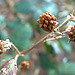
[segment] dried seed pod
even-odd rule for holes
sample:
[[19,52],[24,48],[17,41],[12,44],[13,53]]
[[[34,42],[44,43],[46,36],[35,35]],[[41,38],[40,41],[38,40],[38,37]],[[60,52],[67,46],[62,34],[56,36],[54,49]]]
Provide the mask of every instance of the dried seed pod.
[[11,48],[11,42],[7,39],[6,41],[0,40],[0,54],[4,53],[5,51]]
[[27,68],[28,70],[30,65],[29,62],[25,61],[24,61],[22,63],[21,61],[20,69],[23,71],[27,70]]
[[56,23],[57,21],[56,17],[53,17],[55,16],[50,13],[46,12],[47,13],[42,13],[44,14],[40,15],[40,20],[37,20],[38,23],[42,25],[39,26],[44,30],[48,32],[52,32],[56,27]]
[[0,40],[0,53],[1,55],[4,51],[4,45]]
[[69,32],[69,36],[70,40],[71,41],[75,42],[75,24],[73,28],[72,26]]

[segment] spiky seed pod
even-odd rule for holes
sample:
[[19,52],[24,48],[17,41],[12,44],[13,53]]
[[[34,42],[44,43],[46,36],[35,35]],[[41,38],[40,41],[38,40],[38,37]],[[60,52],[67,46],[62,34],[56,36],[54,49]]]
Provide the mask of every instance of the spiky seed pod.
[[1,55],[4,51],[4,45],[0,40],[0,53]]
[[37,20],[38,23],[42,25],[39,26],[44,30],[48,32],[52,32],[56,27],[56,23],[57,21],[56,17],[53,17],[55,16],[50,13],[46,12],[47,13],[42,13],[44,14],[40,15],[40,20]]
[[30,65],[29,62],[25,61],[24,61],[22,63],[21,61],[20,69],[23,71],[27,70],[27,68],[28,70]]
[[75,24],[73,28],[72,26],[69,32],[69,36],[70,40],[71,41],[75,42]]

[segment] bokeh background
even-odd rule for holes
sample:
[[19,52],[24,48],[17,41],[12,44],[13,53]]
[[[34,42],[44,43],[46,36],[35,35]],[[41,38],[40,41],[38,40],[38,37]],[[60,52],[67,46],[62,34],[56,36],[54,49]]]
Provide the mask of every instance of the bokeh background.
[[[64,22],[62,21],[65,21],[67,15],[71,13],[75,8],[75,0],[0,0],[0,40],[3,40],[10,39],[15,45],[19,50],[20,51],[21,51],[25,50],[29,48],[43,37],[48,33],[44,31],[40,28],[40,26],[37,22],[37,20],[42,13],[46,12],[50,12],[56,16],[60,24]],[[18,68],[20,64],[20,63],[25,60],[30,62],[30,69],[25,71],[24,72],[19,69],[18,70],[17,75],[75,75],[75,43],[70,43],[66,38],[62,38],[62,39],[51,41],[46,42],[41,44],[35,48],[29,53],[24,56],[26,57],[20,57],[18,60]],[[11,49],[4,54],[0,55],[0,62],[0,66],[5,63],[1,59],[5,59],[8,60],[14,57],[16,54],[15,50]],[[70,22],[66,25],[75,25],[75,23],[74,22]]]

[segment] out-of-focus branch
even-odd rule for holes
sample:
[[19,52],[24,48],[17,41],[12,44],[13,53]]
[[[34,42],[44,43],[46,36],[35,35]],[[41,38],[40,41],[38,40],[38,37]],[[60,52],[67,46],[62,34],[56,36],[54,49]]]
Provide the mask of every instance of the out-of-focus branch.
[[0,29],[4,29],[6,26],[6,24],[4,24],[0,26]]
[[14,0],[16,1],[10,0],[5,0],[5,2],[10,9],[13,9],[14,5],[20,0]]
[[70,20],[74,22],[75,22],[74,18],[73,20]]

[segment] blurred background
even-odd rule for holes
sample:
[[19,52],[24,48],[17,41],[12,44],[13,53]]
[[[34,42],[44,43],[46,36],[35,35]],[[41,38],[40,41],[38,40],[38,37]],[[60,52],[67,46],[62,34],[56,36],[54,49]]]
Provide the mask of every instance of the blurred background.
[[[29,48],[35,43],[38,41],[48,33],[44,31],[40,28],[40,26],[37,22],[37,20],[42,13],[46,12],[50,12],[55,16],[57,17],[58,21],[60,24],[64,22],[62,21],[65,21],[67,15],[71,13],[75,8],[75,0],[0,0],[0,40],[3,40],[10,39],[15,45],[19,50],[20,51],[21,51],[25,50]],[[46,42],[40,45],[35,48],[29,53],[24,56],[26,57],[20,57],[18,60],[18,68],[21,63],[21,62],[25,60],[30,62],[30,69],[25,71],[24,72],[19,69],[18,70],[17,75],[75,75],[75,43],[69,43],[69,42],[66,38],[62,38],[62,39],[51,41]],[[16,54],[15,50],[11,49],[12,50],[8,51],[4,54],[0,55],[0,59],[4,59],[8,60],[15,56]],[[69,22],[68,25],[75,25],[75,23],[73,22]],[[5,63],[6,62],[4,62],[0,60],[0,66]]]

